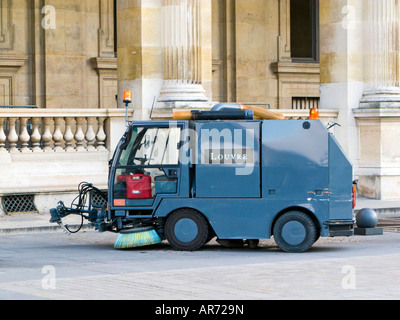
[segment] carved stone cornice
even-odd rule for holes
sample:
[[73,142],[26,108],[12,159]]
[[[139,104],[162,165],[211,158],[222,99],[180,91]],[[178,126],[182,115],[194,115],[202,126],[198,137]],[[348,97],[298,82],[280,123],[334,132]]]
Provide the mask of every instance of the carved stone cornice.
[[0,54],[0,68],[15,68],[19,69],[20,67],[24,66],[27,60],[28,60],[28,56],[26,55],[5,54],[4,54]]
[[117,70],[117,58],[109,58],[95,57],[91,59],[92,65],[94,69],[100,70],[104,69],[109,70]]
[[290,75],[301,74],[319,75],[320,73],[320,64],[318,63],[307,63],[287,62],[276,62],[271,64],[271,69],[272,67],[273,72],[281,75],[286,74]]

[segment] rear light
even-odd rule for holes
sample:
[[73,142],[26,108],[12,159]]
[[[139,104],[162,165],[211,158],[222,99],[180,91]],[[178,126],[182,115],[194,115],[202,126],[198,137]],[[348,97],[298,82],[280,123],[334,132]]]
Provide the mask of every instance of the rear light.
[[125,199],[115,199],[113,202],[114,206],[117,207],[123,207],[127,204],[126,203]]
[[356,188],[357,188],[356,184],[353,184],[352,195],[353,205],[353,209],[355,209],[356,205],[356,199],[357,195]]
[[318,120],[319,118],[319,112],[318,108],[313,108],[311,109],[310,110],[310,114],[309,119],[312,120]]

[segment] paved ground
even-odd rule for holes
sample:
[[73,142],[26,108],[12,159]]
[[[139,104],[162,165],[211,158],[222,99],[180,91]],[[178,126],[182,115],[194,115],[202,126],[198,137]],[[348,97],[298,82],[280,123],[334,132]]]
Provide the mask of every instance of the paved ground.
[[[400,234],[397,227],[387,227],[383,236],[357,236],[350,238],[320,239],[309,252],[302,254],[287,254],[280,251],[272,240],[262,241],[258,249],[225,249],[213,241],[202,250],[195,252],[175,252],[166,242],[154,247],[122,251],[112,249],[117,236],[113,234],[101,234],[87,229],[76,235],[67,236],[60,228],[49,223],[49,214],[24,214],[0,217],[0,299],[54,299],[93,300],[97,299],[168,300],[227,300],[314,299],[398,299],[400,295]],[[377,208],[383,207],[382,202],[360,202],[358,208],[368,207]],[[400,208],[398,201],[385,204],[385,209]]]
[[279,251],[272,240],[263,241],[258,249],[226,249],[213,242],[198,252],[175,252],[165,243],[157,246],[124,251],[113,250],[116,235],[89,232],[68,236],[62,232],[0,235],[0,299],[116,299],[151,300],[258,300],[283,299],[399,299],[400,293],[400,233],[386,233],[382,236],[324,239],[317,242],[310,252],[302,254],[287,254]]

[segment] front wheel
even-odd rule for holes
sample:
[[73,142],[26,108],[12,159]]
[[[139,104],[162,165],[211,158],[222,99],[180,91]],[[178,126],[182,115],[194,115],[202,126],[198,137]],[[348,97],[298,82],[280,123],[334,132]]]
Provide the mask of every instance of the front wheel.
[[283,251],[291,253],[300,253],[309,250],[315,242],[317,238],[317,229],[313,220],[305,213],[298,211],[292,211],[286,213],[279,217],[274,226],[273,231],[274,238],[276,243]]
[[199,213],[193,210],[187,209],[182,209],[172,214],[167,220],[165,227],[165,232],[166,238],[171,246],[175,249],[181,251],[194,251],[199,249],[206,243],[209,238],[209,228],[206,219]]

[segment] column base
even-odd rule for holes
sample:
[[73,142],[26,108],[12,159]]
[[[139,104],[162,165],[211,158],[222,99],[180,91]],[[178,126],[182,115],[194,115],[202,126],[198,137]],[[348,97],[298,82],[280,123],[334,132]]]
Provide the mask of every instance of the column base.
[[161,89],[159,99],[158,97],[159,107],[162,108],[206,108],[208,104],[208,98],[206,97],[206,93],[202,85],[196,84],[186,84],[172,83],[166,82]]
[[6,216],[6,213],[3,208],[2,202],[2,198],[0,195],[0,217],[2,217]]
[[358,191],[360,195],[370,198],[382,200],[400,200],[400,152],[398,138],[400,135],[400,108],[392,108],[381,108],[369,109],[361,108],[353,110],[357,122],[360,154],[359,157],[359,167],[356,174],[359,178]]
[[359,180],[357,189],[357,193],[361,196],[372,199],[383,200],[400,200],[400,175],[374,175],[370,174],[372,175],[359,176]]
[[379,89],[369,90],[364,93],[362,98],[360,102],[360,108],[374,109],[379,108],[400,108],[400,88],[385,88],[383,89]]

